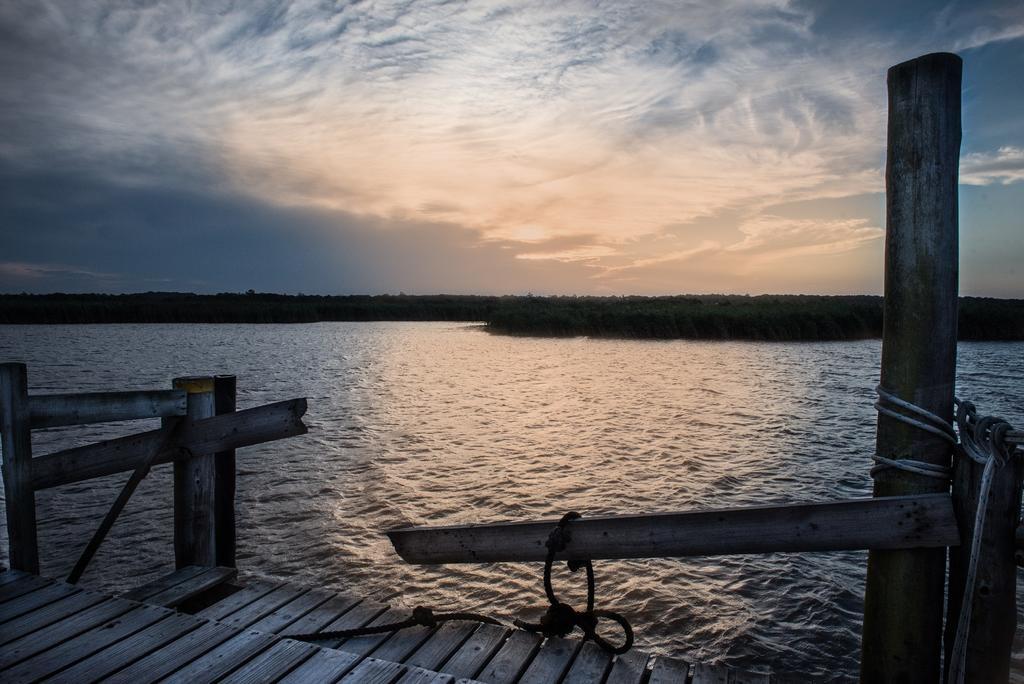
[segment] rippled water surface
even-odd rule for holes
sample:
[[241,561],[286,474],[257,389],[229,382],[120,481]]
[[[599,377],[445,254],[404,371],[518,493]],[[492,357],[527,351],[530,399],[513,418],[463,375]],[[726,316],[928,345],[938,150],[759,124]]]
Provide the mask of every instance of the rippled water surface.
[[[309,435],[238,452],[239,564],[244,575],[313,583],[406,603],[509,613],[543,603],[539,564],[420,568],[403,565],[380,531],[391,527],[553,517],[571,509],[590,515],[857,497],[870,493],[868,470],[874,435],[873,390],[878,378],[879,342],[777,343],[547,339],[493,336],[475,326],[439,323],[325,323],[305,325],[148,325],[0,327],[0,359],[28,362],[31,392],[56,392],[169,387],[172,376],[191,374],[237,373],[240,408],[297,396],[309,397]],[[598,602],[631,617],[641,645],[652,651],[837,679],[857,672],[865,552],[597,562]],[[165,572],[173,565],[169,467],[158,468],[137,491],[83,581],[111,589]],[[125,475],[40,492],[38,500],[44,575],[66,574],[110,504]],[[987,411],[1024,425],[1024,343],[964,343],[960,345],[958,391]],[[34,433],[35,454],[154,426],[147,421],[109,426],[89,426]],[[580,585],[583,578],[561,576],[561,586]]]

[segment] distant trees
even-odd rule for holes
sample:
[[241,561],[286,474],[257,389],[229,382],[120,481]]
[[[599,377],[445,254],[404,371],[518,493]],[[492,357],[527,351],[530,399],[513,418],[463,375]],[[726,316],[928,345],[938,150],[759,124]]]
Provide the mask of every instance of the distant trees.
[[[244,294],[228,293],[205,295],[157,292],[123,295],[86,294],[0,295],[0,324],[51,323],[295,323],[323,321],[480,321],[495,333],[543,336],[585,336],[655,339],[737,339],[772,341],[795,340],[841,340],[880,337],[882,329],[882,298],[870,296],[765,295],[756,297],[728,295],[649,297],[571,297],[438,295],[320,296],[258,293],[251,289]],[[962,298],[960,302],[959,333],[961,340],[1024,340],[1024,300]]]

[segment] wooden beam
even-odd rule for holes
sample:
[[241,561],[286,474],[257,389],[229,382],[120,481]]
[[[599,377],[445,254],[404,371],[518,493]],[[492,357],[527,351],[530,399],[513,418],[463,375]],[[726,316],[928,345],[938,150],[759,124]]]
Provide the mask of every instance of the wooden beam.
[[[293,399],[184,424],[178,438],[170,448],[161,450],[153,465],[189,457],[183,450],[195,453],[216,453],[303,434],[308,431],[301,419],[307,408],[306,399]],[[159,429],[57,452],[32,459],[32,489],[39,490],[135,469],[145,459],[147,450],[158,444],[171,427],[163,427]]]
[[[793,504],[593,518],[585,517],[569,524],[571,541],[557,559],[615,559],[699,556],[752,553],[943,547],[959,544],[959,535],[949,495],[880,498],[821,503]],[[557,520],[537,522],[501,523],[464,526],[403,528],[387,532],[399,555],[408,563],[423,564],[544,561],[547,552],[545,543]]]
[[26,365],[18,363],[0,364],[0,446],[3,458],[2,462],[10,561],[12,569],[38,574],[39,566],[34,491],[31,481],[32,455]]
[[[234,449],[216,453],[215,458],[215,482],[214,505],[216,536],[216,565],[223,567],[236,567],[236,531],[235,510],[236,476],[236,455]],[[236,412],[237,380],[235,375],[216,375],[214,379],[214,391],[215,415],[221,415]]]
[[[933,53],[895,66],[888,71],[888,126],[886,184],[885,300],[880,385],[897,396],[939,416],[951,418],[954,395],[957,330],[958,214],[958,172],[961,131],[961,58],[949,53]],[[936,682],[940,677],[945,571],[945,551],[937,549],[876,550],[869,554],[862,638],[860,681]],[[881,413],[877,422],[876,455],[892,459],[911,459],[947,467],[951,461],[951,445],[938,437]],[[950,491],[948,481],[890,468],[875,478],[874,496],[885,497]]]
[[63,426],[186,415],[186,393],[181,390],[155,390],[147,391],[113,392],[69,394],[35,395],[29,397],[29,410],[32,429],[49,428]]

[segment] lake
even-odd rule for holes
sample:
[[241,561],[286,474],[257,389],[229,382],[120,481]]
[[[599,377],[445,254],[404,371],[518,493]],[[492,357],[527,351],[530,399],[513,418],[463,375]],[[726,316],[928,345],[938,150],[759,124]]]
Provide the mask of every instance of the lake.
[[[243,577],[278,578],[444,610],[465,609],[506,615],[544,602],[540,564],[460,565],[429,569],[404,565],[381,532],[395,526],[551,518],[573,509],[588,515],[851,498],[869,495],[880,342],[782,343],[560,339],[496,336],[473,325],[445,323],[321,323],[301,325],[108,325],[0,327],[0,359],[28,363],[30,392],[56,392],[164,388],[178,375],[232,373],[238,376],[239,408],[300,396],[309,397],[308,435],[238,452],[239,566]],[[644,649],[749,667],[766,665],[826,680],[856,676],[866,552],[841,552],[660,560],[596,562],[598,605],[627,614]],[[111,589],[173,569],[170,467],[157,468],[134,495],[82,582]],[[43,573],[65,575],[109,507],[125,475],[40,492],[37,499]],[[988,412],[1024,426],[1024,343],[964,343],[959,348],[958,393]],[[155,420],[61,429],[34,433],[35,454],[153,427]],[[554,582],[568,596],[582,598],[583,578],[560,572]]]

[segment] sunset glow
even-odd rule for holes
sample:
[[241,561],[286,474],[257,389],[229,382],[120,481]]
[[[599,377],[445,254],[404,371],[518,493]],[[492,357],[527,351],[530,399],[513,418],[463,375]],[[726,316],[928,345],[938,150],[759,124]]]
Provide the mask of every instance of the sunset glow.
[[[279,291],[641,293],[706,292],[879,292],[884,221],[885,70],[894,63],[931,50],[956,50],[966,60],[962,176],[963,292],[1022,297],[1024,173],[1024,8],[1015,2],[851,10],[844,4],[750,0],[718,3],[440,3],[356,3],[325,9],[319,3],[138,3],[6,3],[1,10],[3,79],[0,160],[6,207],[0,285],[9,290],[267,289]],[[205,261],[172,256],[179,238],[213,258],[231,243],[262,266],[231,265],[215,277]]]

